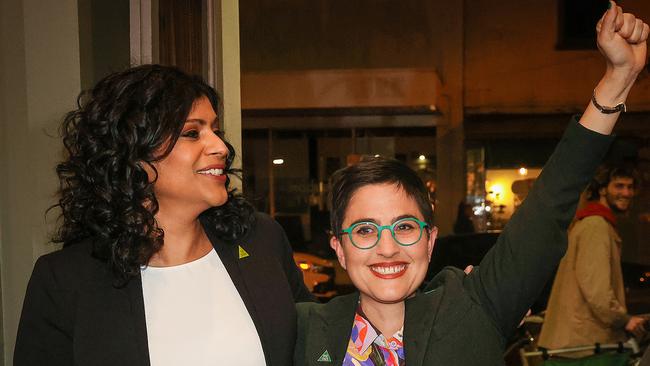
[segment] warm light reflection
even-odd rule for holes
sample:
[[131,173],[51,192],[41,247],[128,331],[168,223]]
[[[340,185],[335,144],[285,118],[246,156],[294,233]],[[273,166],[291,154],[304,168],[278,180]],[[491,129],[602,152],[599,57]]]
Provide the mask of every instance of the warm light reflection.
[[497,183],[492,185],[489,190],[490,194],[493,195],[495,200],[498,201],[502,199],[504,192],[504,188],[502,184]]
[[528,175],[528,169],[524,168],[526,167],[521,167],[519,170],[519,175],[524,176]]
[[280,158],[281,159],[275,159],[272,161],[274,165],[280,165],[284,164],[284,160]]
[[[527,167],[521,166],[509,169],[490,169],[486,170],[486,174],[485,189],[487,193],[486,198],[491,201],[494,205],[499,206],[503,205],[502,213],[500,207],[499,211],[505,219],[510,217],[516,208],[517,196],[512,190],[514,182],[521,182],[536,178],[542,170],[538,168]],[[527,170],[527,175],[522,177],[520,169],[523,167]],[[496,212],[496,207],[492,207],[495,209]]]
[[299,267],[303,270],[308,270],[310,267],[311,266],[307,263],[301,262],[303,263],[299,263]]

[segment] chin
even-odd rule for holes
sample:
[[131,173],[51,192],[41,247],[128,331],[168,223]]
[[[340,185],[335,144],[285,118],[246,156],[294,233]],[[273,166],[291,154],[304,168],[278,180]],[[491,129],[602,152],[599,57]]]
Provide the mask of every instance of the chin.
[[381,303],[385,303],[388,304],[402,302],[409,297],[410,293],[409,291],[396,291],[381,291],[374,293],[372,297],[377,301]]
[[228,200],[226,196],[225,198],[217,200],[212,201],[211,207],[218,207],[224,205]]
[[222,192],[215,192],[206,199],[207,203],[212,207],[216,207],[224,205],[228,200],[228,194],[224,191]]

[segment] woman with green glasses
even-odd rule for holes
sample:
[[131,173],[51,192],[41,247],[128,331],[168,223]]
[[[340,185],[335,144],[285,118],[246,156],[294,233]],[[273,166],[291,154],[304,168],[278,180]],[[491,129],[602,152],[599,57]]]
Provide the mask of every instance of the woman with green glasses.
[[348,228],[341,231],[349,236],[351,243],[356,247],[360,249],[370,249],[379,243],[383,230],[389,230],[394,240],[399,244],[403,246],[409,246],[418,242],[422,236],[423,231],[429,228],[428,224],[414,217],[406,216],[391,224],[380,226],[372,221],[362,221],[356,222]]
[[526,200],[514,215],[494,246],[475,269],[467,275],[460,269],[446,268],[421,292],[417,291],[425,276],[437,233],[432,221],[433,213],[425,186],[415,172],[396,160],[372,159],[336,172],[331,181],[331,226],[334,233],[330,243],[357,289],[357,293],[336,298],[326,304],[298,303],[298,332],[294,360],[296,365],[414,366],[425,365],[503,365],[504,345],[553,272],[566,250],[566,230],[574,214],[579,196],[612,142],[611,133],[633,83],[645,64],[648,26],[613,4],[597,25],[598,45],[606,60],[607,71],[595,88],[591,101],[582,116],[573,120]]

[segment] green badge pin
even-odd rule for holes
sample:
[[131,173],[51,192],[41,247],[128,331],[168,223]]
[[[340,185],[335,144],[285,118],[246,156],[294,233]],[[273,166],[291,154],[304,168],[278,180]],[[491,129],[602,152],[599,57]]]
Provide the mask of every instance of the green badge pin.
[[332,359],[328,351],[326,349],[317,360],[319,362],[332,362]]
[[247,252],[240,246],[238,246],[239,259],[242,259],[250,256],[248,252]]

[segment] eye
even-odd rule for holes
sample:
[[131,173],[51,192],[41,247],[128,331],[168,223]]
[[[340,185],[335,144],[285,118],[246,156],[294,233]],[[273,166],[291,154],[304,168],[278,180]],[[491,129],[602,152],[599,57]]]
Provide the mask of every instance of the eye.
[[192,129],[191,130],[187,130],[182,132],[181,135],[181,137],[195,138],[198,138],[199,134],[200,133],[196,130]]
[[356,226],[353,230],[353,234],[361,236],[367,236],[372,235],[376,232],[376,228],[372,225],[371,224],[361,223]]
[[411,221],[405,221],[403,222],[398,222],[396,226],[395,224],[394,231],[397,232],[401,232],[405,233],[414,230],[416,227],[415,223]]

